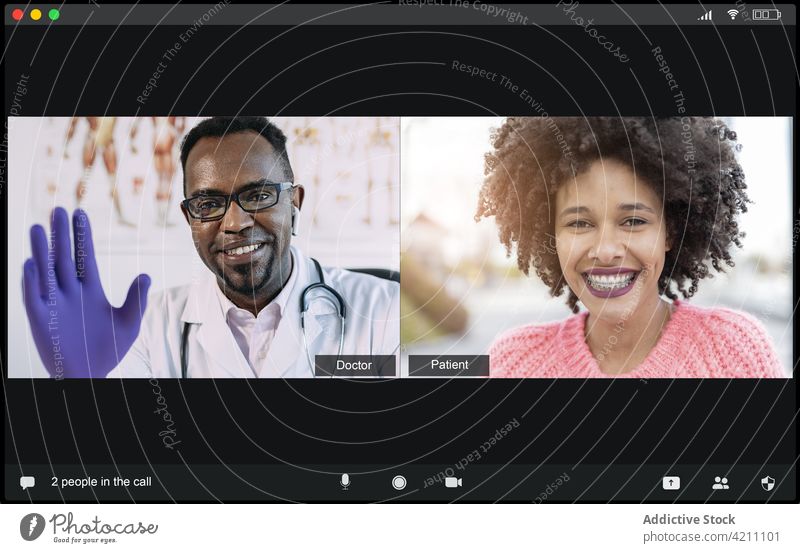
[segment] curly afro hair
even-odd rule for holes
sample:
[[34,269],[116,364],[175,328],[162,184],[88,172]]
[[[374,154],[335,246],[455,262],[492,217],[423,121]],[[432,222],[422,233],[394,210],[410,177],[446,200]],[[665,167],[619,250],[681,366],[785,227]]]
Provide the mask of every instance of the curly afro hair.
[[509,117],[491,135],[492,150],[485,155],[485,175],[475,219],[494,216],[499,230],[499,237],[509,256],[516,244],[518,268],[528,276],[531,265],[555,297],[569,289],[568,306],[576,313],[578,298],[564,280],[555,248],[554,227],[555,194],[560,184],[570,181],[599,159],[612,158],[629,166],[636,175],[650,185],[662,200],[669,242],[674,246],[666,253],[665,265],[658,281],[659,292],[672,299],[678,299],[678,291],[687,299],[696,293],[699,281],[709,275],[708,261],[716,271],[724,271],[723,265],[734,266],[731,255],[732,243],[741,248],[738,215],[747,210],[745,175],[734,154],[742,148],[736,141],[736,134],[718,119],[699,117],[649,118],[645,117]]

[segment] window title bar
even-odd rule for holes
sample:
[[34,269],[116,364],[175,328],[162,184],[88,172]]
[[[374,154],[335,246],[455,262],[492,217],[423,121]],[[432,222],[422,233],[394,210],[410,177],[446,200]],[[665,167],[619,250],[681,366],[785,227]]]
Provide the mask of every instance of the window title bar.
[[226,0],[213,4],[104,4],[94,1],[80,5],[67,4],[55,5],[6,4],[5,26],[144,25],[148,26],[223,25],[235,26],[252,25],[286,26],[305,25],[388,25],[394,26],[533,25],[549,26],[580,25],[604,26],[611,25],[692,25],[709,26],[774,25],[795,25],[795,6],[786,4],[772,5],[751,5],[741,1],[727,4],[609,5],[585,4],[578,1],[564,1],[535,5],[493,4],[475,0],[405,0],[395,4],[319,4],[299,5],[281,4],[235,5]]

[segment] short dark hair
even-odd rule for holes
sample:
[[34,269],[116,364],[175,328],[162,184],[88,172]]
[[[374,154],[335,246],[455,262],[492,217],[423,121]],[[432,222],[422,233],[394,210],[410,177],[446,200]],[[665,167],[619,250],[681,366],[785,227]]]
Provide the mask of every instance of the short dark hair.
[[560,296],[566,288],[569,293],[567,304],[577,313],[577,296],[567,287],[553,243],[555,194],[560,186],[588,168],[596,159],[611,158],[623,162],[652,186],[663,201],[668,237],[675,246],[666,253],[665,265],[659,279],[659,292],[675,300],[680,292],[687,299],[696,292],[701,279],[711,276],[708,264],[718,271],[734,264],[730,249],[741,246],[738,216],[747,210],[748,199],[744,173],[735,156],[740,147],[736,134],[721,121],[712,117],[657,118],[645,117],[509,117],[491,136],[492,150],[485,155],[485,177],[475,218],[495,216],[500,238],[509,255],[516,246],[518,268],[527,275],[532,266],[554,296]]
[[261,135],[269,142],[282,159],[286,173],[293,182],[294,177],[286,147],[286,136],[280,129],[265,117],[255,116],[244,116],[242,117],[213,117],[203,120],[188,132],[181,142],[181,153],[180,157],[183,173],[183,185],[184,197],[186,193],[186,163],[191,150],[199,140],[205,137],[220,137],[241,132],[252,131]]

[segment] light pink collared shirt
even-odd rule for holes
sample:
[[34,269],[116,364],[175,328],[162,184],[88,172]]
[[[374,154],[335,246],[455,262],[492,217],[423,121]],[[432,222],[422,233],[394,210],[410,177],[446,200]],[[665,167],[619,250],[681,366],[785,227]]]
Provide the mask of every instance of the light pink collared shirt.
[[256,377],[260,375],[265,366],[271,344],[297,279],[296,261],[292,255],[292,271],[286,284],[277,296],[255,316],[250,312],[234,305],[218,286],[216,287],[223,315],[238,345]]

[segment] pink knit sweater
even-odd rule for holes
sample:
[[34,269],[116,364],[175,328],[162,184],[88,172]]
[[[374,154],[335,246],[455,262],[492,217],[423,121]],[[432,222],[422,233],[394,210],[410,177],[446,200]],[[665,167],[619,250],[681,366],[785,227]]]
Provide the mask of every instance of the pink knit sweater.
[[[656,345],[638,367],[619,377],[642,378],[742,378],[785,377],[771,342],[763,327],[755,318],[739,312],[720,308],[701,308],[679,301],[674,301],[675,308]],[[601,371],[585,340],[584,328],[588,313],[584,312],[559,322],[525,326],[508,331],[495,340],[490,350],[491,377],[581,378],[614,377]]]

